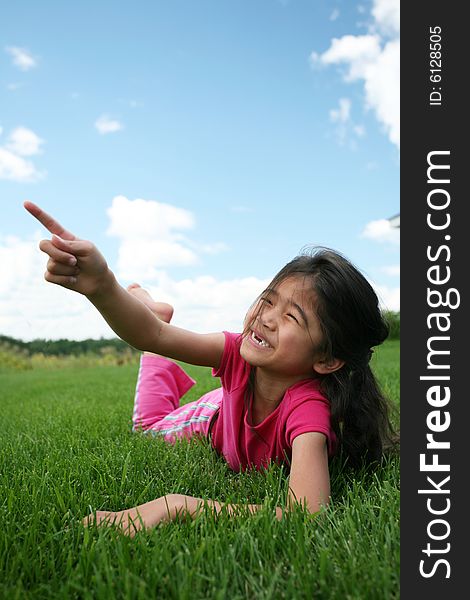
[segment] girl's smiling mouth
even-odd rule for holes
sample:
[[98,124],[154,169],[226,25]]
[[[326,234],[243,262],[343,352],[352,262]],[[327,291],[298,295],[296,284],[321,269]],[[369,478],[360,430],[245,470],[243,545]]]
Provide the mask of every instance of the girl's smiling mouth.
[[261,337],[258,333],[253,330],[252,330],[250,335],[249,338],[250,340],[255,346],[263,348],[267,348],[271,349],[272,347],[268,342]]

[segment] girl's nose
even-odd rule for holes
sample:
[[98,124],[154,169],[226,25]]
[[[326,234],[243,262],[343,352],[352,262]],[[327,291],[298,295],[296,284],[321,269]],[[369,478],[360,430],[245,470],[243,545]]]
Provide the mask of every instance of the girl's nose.
[[273,330],[276,325],[276,318],[275,311],[271,308],[262,311],[259,316],[259,320],[262,326],[266,327],[268,329]]

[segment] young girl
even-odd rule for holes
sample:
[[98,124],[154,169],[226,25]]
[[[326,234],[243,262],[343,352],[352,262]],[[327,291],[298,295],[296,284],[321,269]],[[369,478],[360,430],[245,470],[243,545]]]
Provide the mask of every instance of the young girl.
[[[265,467],[272,461],[287,463],[290,467],[288,508],[298,501],[313,514],[329,503],[330,487],[328,463],[331,456],[340,453],[352,467],[378,461],[393,439],[387,403],[381,394],[369,364],[373,347],[382,343],[389,333],[379,309],[377,296],[368,282],[351,263],[338,253],[324,248],[299,256],[283,267],[248,311],[241,334],[227,333],[198,334],[171,325],[172,306],[155,301],[135,283],[126,290],[119,285],[103,257],[91,242],[80,240],[31,202],[25,202],[25,208],[53,234],[51,240],[40,241],[40,249],[48,255],[46,280],[85,295],[101,313],[117,335],[143,352],[137,385],[133,418],[134,429],[162,435],[170,442],[181,436],[209,435],[212,445],[235,471]],[[224,509],[232,515],[238,507],[178,494],[170,494],[137,507],[119,512],[100,511],[83,521],[105,524],[115,523],[130,535],[182,514],[195,516],[205,503],[217,513]],[[222,387],[205,395],[198,401],[179,407],[179,399],[194,383],[177,364],[170,359],[213,368],[213,374],[221,379]],[[280,519],[283,511],[278,507],[275,515]],[[252,513],[261,507],[248,505]]]

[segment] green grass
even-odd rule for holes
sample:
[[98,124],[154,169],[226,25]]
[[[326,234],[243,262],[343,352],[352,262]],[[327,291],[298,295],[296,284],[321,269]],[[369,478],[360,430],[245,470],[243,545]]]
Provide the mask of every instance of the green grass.
[[[206,442],[181,442],[172,448],[161,440],[131,433],[132,402],[137,366],[124,366],[0,373],[0,401],[2,425],[0,444],[0,599],[124,598],[129,599],[267,598],[390,599],[399,597],[399,459],[390,460],[375,473],[348,474],[332,468],[332,503],[326,513],[314,520],[298,509],[279,522],[274,519],[272,507],[285,500],[288,479],[280,467],[272,467],[266,474],[253,472],[238,475],[230,471],[222,460],[216,457]],[[197,520],[171,523],[129,539],[110,529],[86,530],[78,521],[92,509],[120,510],[171,492],[240,503],[258,503],[267,505],[260,513],[233,518],[203,514]],[[390,341],[375,353],[372,364],[386,392],[398,404],[399,384],[399,341]],[[206,369],[189,369],[200,383],[184,398],[189,401],[218,384]]]

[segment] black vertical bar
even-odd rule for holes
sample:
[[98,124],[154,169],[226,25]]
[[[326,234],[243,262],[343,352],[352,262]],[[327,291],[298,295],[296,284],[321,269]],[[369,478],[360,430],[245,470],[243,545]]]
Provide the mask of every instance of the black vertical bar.
[[466,242],[470,237],[469,219],[466,215],[470,199],[466,189],[467,165],[468,108],[464,109],[468,75],[466,41],[469,37],[461,3],[430,0],[423,3],[401,3],[401,322],[401,598],[461,598],[467,595],[468,551],[466,547],[470,529],[470,518],[467,510],[469,471],[467,463],[470,422],[469,414],[470,394],[466,385],[469,323],[467,308],[470,255]]

